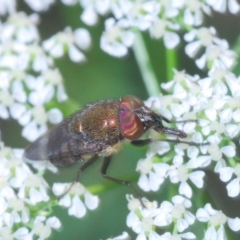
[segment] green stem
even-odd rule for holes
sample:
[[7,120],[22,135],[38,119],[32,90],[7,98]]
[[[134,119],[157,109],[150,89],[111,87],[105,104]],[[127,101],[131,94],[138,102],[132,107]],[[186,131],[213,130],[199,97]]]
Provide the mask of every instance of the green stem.
[[133,49],[137,63],[138,63],[143,79],[145,86],[149,96],[155,96],[159,95],[160,91],[159,84],[153,70],[148,53],[142,36],[141,33],[137,32],[136,31],[135,42],[133,46]]
[[174,74],[173,69],[178,67],[177,60],[177,51],[174,49],[167,49],[166,47],[166,56],[167,74],[167,78],[169,81],[172,80]]

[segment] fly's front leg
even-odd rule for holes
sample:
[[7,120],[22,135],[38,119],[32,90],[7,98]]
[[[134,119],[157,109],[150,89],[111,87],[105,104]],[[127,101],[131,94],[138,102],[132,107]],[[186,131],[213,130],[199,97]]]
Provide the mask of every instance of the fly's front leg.
[[141,196],[134,186],[128,181],[123,180],[114,178],[107,175],[106,174],[108,168],[111,160],[111,156],[107,156],[109,157],[105,157],[102,165],[101,172],[102,176],[107,179],[111,181],[115,182],[119,184],[125,185],[131,188],[133,191],[137,196],[140,201],[142,206],[145,207],[143,202],[142,201]]
[[140,140],[135,140],[131,141],[131,144],[135,146],[144,146],[148,145],[153,142],[167,142],[179,144],[182,143],[187,144],[191,146],[202,146],[209,145],[209,143],[208,142],[198,143],[186,141],[184,141],[177,139],[138,139]]

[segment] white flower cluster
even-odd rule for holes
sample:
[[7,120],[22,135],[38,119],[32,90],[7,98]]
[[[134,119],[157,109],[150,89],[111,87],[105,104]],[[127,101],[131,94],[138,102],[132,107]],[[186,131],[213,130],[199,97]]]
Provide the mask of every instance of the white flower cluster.
[[[136,30],[144,31],[148,31],[151,37],[157,39],[163,38],[164,43],[166,47],[171,49],[177,46],[180,42],[180,38],[177,31],[181,29],[190,29],[194,30],[184,37],[187,42],[191,41],[189,45],[186,49],[186,53],[191,57],[195,55],[200,46],[206,48],[204,55],[195,62],[202,68],[205,66],[205,62],[209,60],[216,55],[221,57],[221,47],[228,48],[228,44],[224,41],[217,41],[216,46],[208,41],[214,41],[211,35],[215,33],[213,28],[207,29],[202,28],[198,29],[192,28],[202,25],[204,18],[204,13],[211,16],[211,10],[223,13],[228,10],[233,14],[237,14],[240,9],[240,4],[235,0],[223,0],[219,1],[213,0],[207,0],[203,1],[197,0],[164,1],[142,0],[133,1],[129,0],[120,0],[116,1],[110,0],[80,0],[79,2],[75,0],[61,0],[64,5],[74,5],[79,3],[83,9],[80,19],[87,25],[92,26],[98,22],[99,16],[104,16],[112,14],[114,18],[107,18],[105,21],[105,31],[102,35],[101,40],[101,48],[109,54],[116,57],[122,57],[128,53],[128,48],[132,46],[134,42],[134,37]],[[55,2],[54,0],[40,1],[25,0],[28,5],[35,11],[46,11]],[[52,38],[51,43],[58,42],[51,51],[55,56],[62,55],[62,48],[69,40],[60,46],[62,36],[64,32]],[[69,49],[70,58],[74,61],[81,61],[85,59],[84,55],[75,47]],[[226,52],[225,61],[230,60],[231,51]],[[4,12],[11,11],[5,2]],[[82,36],[78,39],[89,39],[88,32],[86,37]],[[15,2],[12,0],[11,7],[13,10]],[[210,38],[206,37],[206,31],[209,31]],[[82,48],[82,43],[77,43],[78,47]],[[192,42],[194,37],[197,37],[196,42]],[[90,42],[88,40],[87,46]],[[230,62],[225,64],[232,64]]]
[[[11,117],[17,120],[19,124],[23,126],[22,135],[29,141],[33,141],[41,134],[47,130],[47,123],[55,124],[59,123],[63,118],[62,111],[58,108],[53,107],[50,103],[54,101],[63,102],[68,98],[63,85],[63,80],[59,70],[54,65],[54,59],[62,56],[66,51],[73,62],[81,62],[85,60],[85,57],[81,50],[89,48],[91,41],[90,35],[86,29],[80,28],[73,31],[68,27],[62,32],[58,33],[41,43],[37,25],[39,21],[39,15],[33,14],[28,16],[22,12],[17,12],[15,1],[0,1],[1,10],[3,15],[9,13],[9,17],[4,21],[0,23],[1,36],[0,37],[0,100],[0,118],[5,119]],[[25,1],[36,11],[40,11],[47,10],[53,1]]]
[[[116,57],[122,57],[128,53],[128,48],[132,46],[134,42],[134,37],[136,30],[145,31],[149,31],[150,37],[157,39],[163,38],[164,43],[167,48],[171,49],[177,46],[180,42],[180,38],[177,31],[181,29],[191,29],[194,31],[185,36],[185,40],[188,41],[196,36],[197,42],[193,42],[186,48],[186,52],[190,57],[194,55],[199,47],[199,44],[206,49],[202,57],[196,63],[203,68],[206,61],[211,59],[216,53],[221,58],[221,47],[228,48],[227,42],[218,42],[215,46],[204,41],[211,41],[211,38],[206,38],[205,31],[209,30],[200,29],[194,29],[202,24],[204,19],[204,14],[211,15],[211,8],[215,11],[222,13],[227,12],[227,4],[229,11],[233,14],[237,14],[240,9],[239,3],[235,0],[223,0],[219,1],[211,0],[202,1],[198,0],[164,1],[136,0],[138,1],[124,0],[115,1],[111,0],[81,0],[80,4],[83,9],[80,19],[86,24],[90,26],[95,25],[99,19],[99,15],[103,16],[111,13],[114,18],[109,18],[105,20],[105,31],[102,35],[101,40],[101,48],[109,54]],[[65,5],[72,5],[77,3],[77,1],[72,0],[62,1]],[[234,54],[230,51],[225,52],[226,61],[230,60],[229,55]],[[214,33],[210,28],[209,36]],[[226,63],[231,65],[231,62]]]
[[[172,198],[172,203],[168,201],[163,201],[159,207],[157,206],[157,202],[150,202],[143,198],[144,207],[141,205],[139,200],[127,195],[128,205],[130,212],[127,217],[127,224],[132,230],[138,234],[136,240],[145,240],[149,239],[153,240],[188,239],[196,239],[196,236],[191,232],[186,232],[189,226],[195,223],[195,221],[204,222],[208,224],[205,234],[204,239],[226,239],[224,224],[228,223],[228,226],[234,231],[240,231],[240,218],[229,218],[221,212],[213,209],[210,204],[206,204],[204,208],[199,208],[196,213],[196,216],[188,210],[192,205],[190,200],[179,195],[177,195]],[[166,232],[160,236],[157,232],[157,228],[169,226],[174,224],[174,233]]]
[[[240,79],[226,69],[218,67],[212,67],[208,77],[201,79],[196,76],[194,78],[188,75],[184,72],[175,71],[175,75],[172,81],[162,85],[163,89],[171,93],[171,95],[156,97],[152,97],[145,103],[170,119],[178,118],[182,120],[191,119],[199,120],[196,122],[188,122],[176,125],[188,134],[188,141],[192,142],[201,143],[207,141],[209,145],[199,146],[189,146],[185,144],[171,144],[158,139],[150,145],[146,158],[138,161],[137,170],[141,173],[138,183],[141,188],[145,191],[158,191],[163,183],[168,179],[173,183],[179,185],[179,194],[183,195],[193,202],[195,201],[193,192],[203,187],[205,174],[203,170],[199,170],[207,167],[214,170],[222,181],[227,182],[226,186],[229,197],[237,197],[240,193],[240,183],[239,164],[236,157],[236,146],[233,138],[239,135],[240,131],[239,115],[240,111],[239,97]],[[201,222],[213,221],[211,215],[221,214],[214,218],[217,218],[218,223],[211,226],[205,233],[205,239],[219,239],[218,236],[225,236],[224,225],[226,222],[233,231],[239,231],[239,218],[231,219],[222,213],[218,213],[208,205],[202,210],[198,210],[196,216]],[[137,224],[138,220],[132,220],[131,224]],[[156,133],[151,133],[153,138],[156,138]],[[164,216],[166,222],[168,218]],[[219,219],[223,217],[225,221]],[[232,165],[228,165],[231,161]]]
[[[47,191],[48,186],[43,178],[33,173],[21,158],[22,150],[12,150],[11,148],[2,146],[0,150],[0,239],[25,239],[29,240],[37,238],[42,239],[47,239],[51,234],[52,229],[58,229],[62,226],[57,216],[46,217],[50,208],[56,205],[63,206],[69,208],[69,214],[78,217],[83,217],[86,213],[86,208],[93,210],[98,206],[98,197],[91,195],[82,185],[78,184],[74,185],[67,195],[58,201],[54,198],[50,198]],[[53,187],[53,191],[59,196],[67,186],[63,184],[55,184]],[[85,204],[81,200],[80,196],[84,194]],[[73,195],[73,199],[69,197]]]
[[[48,205],[49,197],[47,193],[47,185],[43,178],[33,174],[29,168],[21,159],[21,151],[17,150],[14,151],[10,148],[2,146],[0,150],[0,204],[0,239],[32,239],[35,237],[40,237],[40,239],[45,239],[49,237],[52,228],[58,229],[62,226],[58,218],[54,216],[47,218],[40,215],[44,214],[43,205],[39,206],[40,204],[44,204]],[[36,215],[35,210],[39,207],[39,215]],[[35,208],[34,212],[29,209],[34,206]]]
[[36,27],[37,15],[28,16],[21,12],[10,15],[5,22],[0,23],[1,32],[0,41],[0,76],[1,80],[0,87],[0,118],[5,119],[11,117],[19,122],[23,126],[22,135],[31,142],[47,129],[47,121],[54,124],[60,122],[63,118],[62,112],[56,108],[47,109],[45,105],[54,99],[60,102],[66,100],[67,96],[64,90],[61,74],[58,69],[54,68],[52,59],[45,53],[39,44],[39,35]]

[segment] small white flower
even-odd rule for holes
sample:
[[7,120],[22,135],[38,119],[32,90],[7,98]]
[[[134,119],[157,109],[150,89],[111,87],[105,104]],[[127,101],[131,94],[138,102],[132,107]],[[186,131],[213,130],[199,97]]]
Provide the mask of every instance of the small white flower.
[[[13,232],[10,230],[12,229],[6,226],[2,227],[1,226],[0,233],[0,238],[3,239],[31,239],[31,235],[29,232],[29,231],[26,227],[22,227],[18,228],[15,232]],[[28,238],[29,236],[30,238]]]
[[134,34],[129,30],[128,31],[129,25],[129,23],[125,20],[121,20],[117,22],[112,18],[106,20],[105,25],[105,31],[101,37],[101,47],[104,51],[113,56],[120,57],[121,57],[127,54],[128,50],[128,48],[132,46],[134,38]]
[[174,32],[179,29],[179,26],[172,23],[166,20],[156,18],[151,26],[149,30],[152,38],[157,38],[155,39],[163,38],[164,43],[167,48],[171,49],[175,47],[179,44],[180,40],[179,36]]
[[205,48],[205,52],[196,62],[199,68],[203,68],[207,65],[210,69],[213,65],[215,67],[228,68],[234,65],[236,56],[233,51],[229,50],[229,46],[226,40],[222,40],[216,37],[216,30],[212,27],[208,28],[195,29],[187,33],[184,37],[187,42],[190,42],[186,46],[185,51],[188,56],[193,58],[197,55],[201,48]]
[[230,167],[223,167],[219,170],[220,178],[222,181],[227,182],[231,179],[233,174],[237,175],[236,176],[236,178],[232,179],[227,185],[226,187],[228,192],[228,195],[231,197],[235,197],[239,195],[240,191],[240,164],[237,164],[234,168]]
[[191,168],[187,165],[183,165],[183,160],[181,156],[177,155],[176,154],[173,161],[174,165],[171,166],[168,173],[169,175],[170,180],[172,183],[176,183],[180,182],[179,189],[179,193],[186,196],[186,197],[191,198],[192,196],[192,190],[190,186],[187,182],[189,178],[196,187],[201,188],[203,187],[203,178],[206,174],[202,171],[195,171],[191,172]]
[[219,0],[221,1],[215,0],[207,0],[206,2],[216,11],[221,13],[225,13],[227,11],[227,7],[231,14],[237,14],[239,12],[240,8],[240,6],[237,0],[227,0],[229,1],[223,0]]
[[75,62],[81,62],[85,60],[85,56],[82,51],[78,50],[81,49],[85,49],[89,47],[91,42],[91,39],[89,34],[87,30],[85,29],[77,29],[73,32],[70,27],[68,27],[62,32],[58,33],[50,38],[50,39],[44,41],[43,43],[43,47],[45,51],[49,52],[52,56],[57,58],[63,56],[65,50],[67,50],[69,55],[70,59]]
[[98,1],[92,0],[80,0],[80,3],[83,8],[83,12],[80,18],[86,24],[91,26],[94,25],[98,22],[98,14],[103,15],[105,15],[108,11],[110,7],[110,0],[96,0]]
[[18,196],[19,198],[32,205],[36,205],[38,203],[43,201],[45,202],[49,200],[49,197],[47,193],[47,187],[46,183],[42,178],[37,176],[38,175],[33,175],[28,177],[27,177],[22,185],[19,189]]
[[154,163],[154,158],[147,158],[145,159],[139,160],[136,170],[141,172],[141,175],[138,181],[138,185],[145,191],[147,192],[151,190],[151,191],[155,191],[159,190],[160,187],[167,175],[168,169],[169,169],[169,165],[164,163]]
[[157,210],[157,207],[156,202],[150,202],[145,199],[142,199],[142,200],[144,204],[145,208],[143,208],[139,200],[131,196],[127,196],[128,203],[128,207],[130,211],[130,212],[127,217],[127,226],[131,228],[132,228],[132,230],[138,234],[137,239],[146,239],[147,236],[151,237],[151,239],[158,239],[159,235],[154,231],[154,215]]
[[54,216],[47,219],[46,217],[42,216],[37,216],[37,217],[34,222],[33,233],[36,235],[40,237],[40,239],[48,239],[51,234],[51,228],[58,229],[61,227],[61,223],[58,218]]
[[7,0],[9,1],[4,0],[0,0],[0,4],[1,6],[0,11],[0,15],[3,15],[1,16],[14,13],[16,10],[16,0]]
[[[87,210],[86,207],[91,210],[93,210],[97,208],[99,203],[99,199],[98,197],[93,195],[84,188],[84,186],[79,183],[74,183],[73,185],[69,184],[59,183],[54,183],[53,188],[52,186],[53,192],[56,196],[60,196],[64,194],[59,201],[59,205],[62,206],[67,207],[69,215],[72,215],[78,218],[82,218],[86,213]],[[84,204],[81,198],[84,197]],[[70,185],[72,187],[69,189]],[[67,192],[65,191],[70,190]]]
[[15,39],[21,43],[29,43],[33,42],[38,41],[39,37],[37,29],[35,25],[34,19],[34,15],[27,17],[25,13],[21,12],[20,12],[10,15],[10,16],[8,20],[3,26],[3,28],[1,28],[1,37],[0,37],[4,42],[8,40],[9,42],[11,39]]
[[17,223],[17,222],[21,222],[26,223],[29,221],[29,210],[25,205],[23,201],[23,200],[15,198],[10,198],[8,202],[9,204],[9,210],[11,213],[13,221]]
[[234,231],[239,231],[240,227],[239,222],[240,222],[239,218],[234,218],[236,219],[228,218],[224,213],[223,215],[222,211],[218,211],[212,208],[211,204],[207,203],[204,208],[201,208],[197,210],[196,216],[199,221],[208,223],[208,227],[205,233],[205,238],[206,240],[210,240],[227,239],[226,237],[224,225],[228,222],[229,227]]
[[198,0],[188,0],[184,3],[186,4],[186,8],[184,10],[184,22],[189,25],[193,26],[197,26],[203,23],[203,13],[204,12],[209,15],[210,15],[211,11],[209,6],[205,4],[205,3]]
[[189,211],[186,209],[191,207],[191,201],[179,195],[175,195],[172,199],[173,204],[167,201],[162,202],[161,207],[160,205],[159,211],[155,219],[154,220],[154,224],[158,226],[166,226],[170,224],[174,221],[176,221],[178,231],[181,232],[185,230],[188,226],[193,224],[195,220],[195,216]]
[[131,27],[136,27],[143,31],[147,29],[151,26],[154,19],[159,13],[160,7],[159,3],[158,3],[154,1],[136,1],[134,2],[128,1],[127,7],[125,7],[123,11],[124,11],[125,16]]

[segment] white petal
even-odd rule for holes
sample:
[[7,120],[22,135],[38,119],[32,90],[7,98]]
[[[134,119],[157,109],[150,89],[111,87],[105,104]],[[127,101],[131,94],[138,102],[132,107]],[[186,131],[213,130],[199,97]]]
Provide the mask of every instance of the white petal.
[[139,219],[135,213],[134,212],[130,212],[127,217],[126,223],[128,227],[132,227],[130,228],[135,229],[138,224],[139,226]]
[[202,188],[203,186],[203,179],[205,175],[206,174],[202,171],[196,171],[192,172],[190,175],[189,173],[189,177],[194,184],[199,188]]
[[82,49],[88,49],[90,47],[91,43],[91,37],[89,33],[86,29],[82,28],[79,28],[74,31],[74,33],[75,41],[78,47]]
[[65,194],[62,198],[60,198],[59,202],[59,206],[68,207],[71,205],[71,198],[69,194]]
[[177,228],[179,232],[181,232],[185,230],[189,225],[185,219],[179,219],[177,222]]
[[9,110],[12,117],[12,118],[17,119],[19,119],[23,114],[26,110],[26,106],[22,104],[15,103],[11,105]]
[[57,124],[60,123],[63,119],[63,115],[61,111],[60,110],[56,108],[52,108],[52,109],[48,111],[47,115],[48,115],[49,122],[53,124]]
[[86,59],[84,54],[79,50],[78,49],[76,46],[72,45],[70,45],[69,48],[69,55],[70,59],[74,62],[81,62],[85,60]]
[[231,219],[233,218],[228,218],[228,225],[232,230],[237,232],[238,231],[240,230],[240,219],[237,217],[235,218]]
[[95,196],[91,194],[88,192],[87,191],[84,195],[85,199],[85,203],[88,209],[93,210],[97,208],[99,204],[99,200],[98,196]]
[[150,191],[150,186],[148,178],[145,174],[141,174],[140,179],[139,177],[138,183],[139,187],[145,191],[146,192]]
[[161,184],[162,184],[163,180],[163,178],[160,178],[156,173],[150,172],[149,175],[149,180],[150,186],[152,191],[158,191]]
[[130,47],[133,45],[134,41],[134,37],[135,37],[133,33],[129,31],[125,31],[124,33],[123,31],[121,38],[122,42],[125,46]]
[[236,151],[234,147],[232,146],[225,146],[221,148],[221,152],[225,154],[226,156],[231,158],[235,156],[236,155]]
[[34,188],[31,188],[29,192],[29,197],[32,204],[35,205],[37,203],[42,201],[42,197],[41,193]]
[[149,240],[159,240],[160,239],[160,235],[158,235],[155,231],[151,230],[148,237]]
[[137,237],[136,240],[147,240],[147,239],[144,233],[140,233]]
[[193,233],[189,232],[185,233],[179,234],[182,238],[187,239],[196,239],[196,237]]
[[46,225],[50,226],[52,228],[57,229],[61,227],[61,223],[57,217],[53,216],[53,217],[48,218],[46,222]]
[[24,227],[20,227],[22,228],[19,228],[14,232],[13,237],[16,239],[28,239],[27,236],[28,238],[27,234],[28,236],[28,229]]
[[180,40],[179,36],[176,33],[172,32],[166,32],[166,33],[163,38],[165,46],[169,49],[173,49],[175,47],[179,44]]
[[240,8],[239,4],[237,0],[229,0],[228,5],[229,11],[233,14],[237,14],[239,12]]
[[64,183],[54,183],[52,189],[53,193],[57,196],[59,196],[64,193],[64,192],[66,189],[66,187],[70,184]]
[[208,222],[210,217],[208,213],[205,209],[201,208],[197,210],[196,216],[199,221],[204,222]]
[[189,223],[187,224],[192,225],[195,221],[196,218],[195,215],[193,215],[190,211],[186,211],[185,214],[185,220]]
[[89,7],[85,8],[81,16],[81,20],[86,24],[90,26],[92,26],[96,24],[98,20],[98,17],[95,11],[92,7]]
[[217,235],[217,233],[214,227],[212,226],[210,226],[205,233],[205,239],[218,240]]
[[51,47],[50,53],[53,57],[57,58],[62,57],[64,53],[64,49],[62,44],[58,43],[54,45],[52,49]]
[[225,127],[226,133],[230,138],[234,138],[235,137],[239,134],[240,128],[238,125],[233,124],[229,124]]
[[182,182],[179,187],[179,193],[186,196],[186,197],[191,198],[192,196],[192,190],[191,188],[187,182]]
[[197,159],[198,164],[199,162],[199,167],[204,167],[208,166],[211,162],[211,157],[209,156],[199,156]]
[[240,184],[239,179],[235,178],[237,179],[233,179],[228,185],[227,183],[226,189],[227,187],[228,195],[231,197],[235,197],[239,195],[240,189]]
[[73,199],[72,200],[72,204],[68,211],[69,215],[72,215],[77,217],[78,218],[82,218],[86,213],[86,208],[85,206],[79,197],[80,196],[75,195]]
[[205,113],[209,120],[214,121],[218,120],[216,119],[217,117],[217,111],[214,109],[210,109],[210,108],[206,110],[205,109]]
[[8,207],[8,205],[4,198],[1,197],[0,200],[0,213],[1,215],[5,212]]
[[201,46],[200,42],[199,41],[195,41],[195,42],[190,43],[185,47],[185,51],[188,56],[194,58],[192,57],[196,57],[195,56],[199,50]]
[[234,169],[231,167],[224,167],[220,169],[219,168],[220,178],[223,182],[227,182],[228,181],[232,178],[232,173],[233,175]]

